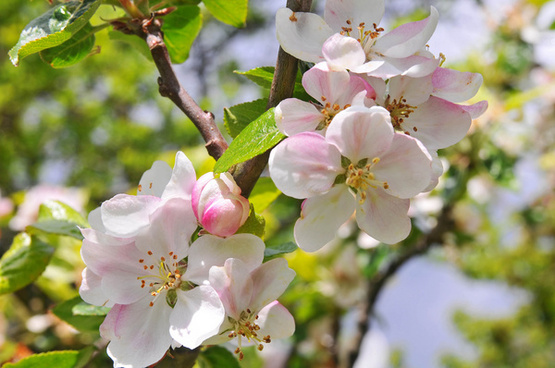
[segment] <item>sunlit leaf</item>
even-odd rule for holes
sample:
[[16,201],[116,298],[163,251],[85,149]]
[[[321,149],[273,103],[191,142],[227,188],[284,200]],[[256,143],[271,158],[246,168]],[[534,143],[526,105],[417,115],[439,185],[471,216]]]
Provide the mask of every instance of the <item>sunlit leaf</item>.
[[194,5],[180,6],[176,10],[164,17],[164,22],[162,28],[164,35],[164,40],[173,63],[183,63],[188,57],[190,49],[202,26],[202,18],[199,7]]
[[262,238],[264,236],[265,228],[265,221],[264,217],[255,213],[252,203],[250,205],[250,211],[249,216],[244,224],[238,229],[236,233],[250,233]]
[[286,242],[288,243],[279,244],[277,245],[267,246],[264,253],[264,257],[276,257],[274,256],[290,253],[298,249],[298,247],[295,243],[291,242]]
[[258,179],[256,184],[249,196],[249,201],[259,213],[265,210],[281,193],[277,188],[271,179],[267,177],[262,177]]
[[62,220],[70,222],[77,224],[81,226],[88,226],[87,222],[79,212],[72,208],[68,205],[59,201],[51,200],[47,200],[42,203],[39,209],[38,223],[39,222],[50,220]]
[[21,360],[16,363],[8,363],[2,366],[4,368],[54,368],[52,367],[61,368],[73,368],[78,364],[80,351],[72,351],[68,350],[66,351],[55,351],[39,354],[32,355]]
[[86,332],[97,332],[104,319],[107,310],[106,308],[90,306],[89,311],[85,304],[79,296],[74,298],[63,302],[52,309],[52,312],[59,318],[81,331]]
[[[262,87],[266,89],[270,89],[271,87],[275,70],[276,67],[266,66],[255,68],[244,72],[236,71],[234,72],[241,75],[246,77],[253,82]],[[293,93],[293,97],[298,98],[302,100],[307,101],[311,99],[304,89],[302,82],[302,75],[300,71],[297,74]]]
[[267,103],[267,99],[260,99],[235,105],[229,108],[224,108],[224,124],[231,137],[234,138],[251,122],[260,116],[266,111]]
[[224,23],[237,27],[243,27],[247,18],[248,4],[248,0],[202,0],[205,6],[214,17]]
[[46,49],[41,51],[40,55],[43,61],[44,61],[54,68],[62,68],[71,66],[77,63],[89,55],[95,43],[94,29],[89,23],[82,28],[68,40],[60,45],[55,47]]

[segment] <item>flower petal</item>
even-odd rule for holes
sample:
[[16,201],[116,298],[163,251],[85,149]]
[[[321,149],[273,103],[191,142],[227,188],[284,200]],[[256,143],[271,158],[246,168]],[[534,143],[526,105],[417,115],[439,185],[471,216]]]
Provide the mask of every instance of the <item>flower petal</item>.
[[124,194],[118,194],[111,199],[102,203],[101,208],[101,214],[102,222],[106,230],[106,234],[118,237],[127,238],[134,236],[138,233],[140,229],[148,225],[150,213],[159,206],[161,200],[157,197],[148,195],[140,196],[136,196]]
[[155,161],[150,169],[144,172],[139,182],[138,190],[137,191],[137,195],[152,195],[160,198],[162,194],[172,175],[172,170],[166,162],[162,161]]
[[433,95],[451,102],[463,102],[475,96],[483,82],[483,78],[480,73],[462,72],[450,69],[438,67],[434,72],[432,79],[434,88]]
[[107,349],[108,355],[113,359],[115,367],[147,367],[161,360],[173,341],[169,333],[169,318],[172,310],[166,302],[156,303],[150,308],[147,297],[139,302],[129,305],[122,305],[116,304],[109,312],[100,328],[101,337],[111,340]]
[[[351,27],[356,30],[356,27],[363,23],[367,26],[372,26],[372,23],[379,24],[383,16],[385,8],[383,0],[329,0],[326,2],[325,9],[324,18],[331,28],[337,32],[342,31],[342,27]],[[349,20],[350,24],[345,23]]]
[[344,171],[341,165],[341,155],[335,146],[331,145],[320,135],[316,133],[306,132],[295,135],[284,140],[270,153],[269,164],[270,175],[279,190],[288,196],[296,198],[306,198],[323,193],[330,189],[337,175]]
[[426,102],[432,93],[433,89],[432,80],[432,76],[429,75],[421,78],[413,78],[405,76],[397,76],[390,79],[389,86],[389,93],[390,99],[399,101],[401,98],[406,99],[406,103],[413,106],[416,106]]
[[359,227],[369,235],[378,240],[387,244],[394,244],[404,239],[409,235],[411,228],[411,223],[407,214],[410,206],[410,199],[401,199],[387,194],[383,189],[379,187],[368,191],[364,202],[357,201],[356,218]]
[[346,222],[353,213],[355,209],[354,200],[353,196],[346,185],[337,185],[324,195],[307,199],[303,203],[301,215],[295,225],[294,232],[295,240],[299,247],[308,252],[316,251],[334,239],[336,232],[342,224]]
[[330,70],[326,62],[320,62],[303,74],[302,80],[302,84],[307,93],[323,105],[327,103],[333,104],[343,91],[350,80],[350,77],[348,72],[344,70]]
[[337,147],[343,156],[347,157],[355,164],[360,160],[364,158],[373,158],[382,154],[388,150],[394,135],[389,112],[383,108],[377,106],[369,108],[354,106],[338,113],[330,124],[326,133],[326,140]]
[[488,107],[488,101],[484,100],[471,105],[458,105],[463,109],[469,113],[472,119],[475,119],[482,115],[487,109]]
[[324,119],[323,115],[313,104],[294,98],[290,98],[284,100],[279,103],[275,110],[275,118],[278,129],[283,133],[290,136],[307,131],[315,131],[318,126]]
[[253,297],[254,285],[251,275],[244,262],[239,259],[234,258],[230,258],[225,261],[224,267],[219,267],[215,266],[210,268],[209,275],[210,284],[216,291],[219,296],[227,314],[237,321],[240,319],[241,313],[251,307],[251,301]]
[[228,258],[235,258],[239,259],[245,263],[247,271],[249,272],[257,267],[261,264],[263,259],[265,246],[263,241],[255,235],[246,234],[236,234],[227,238],[221,238],[211,235],[204,235],[198,238],[190,247],[188,258],[188,267],[183,278],[197,284],[201,284],[207,280],[209,276],[209,271],[212,266],[223,266]]
[[430,16],[422,20],[408,23],[402,25],[378,38],[373,46],[374,51],[387,57],[400,58],[405,58],[415,53],[424,47],[432,35],[437,25],[439,15],[435,8],[431,6]]
[[204,340],[217,334],[222,323],[225,317],[225,311],[222,303],[215,290],[210,286],[200,286],[188,291],[177,291],[178,300],[169,318],[171,337],[187,348],[194,349],[201,345]]
[[283,258],[277,258],[264,263],[251,273],[251,277],[254,283],[254,287],[252,293],[253,297],[250,304],[251,310],[259,310],[281,296],[294,278],[296,273],[289,267],[287,261]]
[[259,318],[256,323],[260,326],[259,335],[264,336],[270,335],[271,339],[277,339],[286,338],[292,336],[295,330],[295,322],[293,317],[289,311],[281,304],[277,301],[275,301],[265,306],[258,314]]
[[177,197],[190,200],[191,198],[192,189],[196,181],[196,176],[194,168],[191,162],[183,152],[178,151],[176,155],[174,168],[170,180],[161,197],[163,199]]
[[82,281],[79,289],[79,293],[82,299],[87,303],[94,305],[111,307],[114,303],[109,300],[103,292],[101,288],[101,277],[92,272],[87,266],[82,272]]
[[320,16],[312,13],[299,12],[295,13],[287,8],[280,8],[276,14],[276,36],[283,50],[301,60],[317,63],[323,61],[322,52],[322,46],[325,40],[333,34],[334,32]]
[[366,55],[360,43],[356,39],[336,33],[327,39],[322,46],[322,54],[332,69],[340,70],[345,69],[352,69],[362,65],[366,62]]
[[426,188],[430,182],[432,174],[431,158],[426,148],[416,139],[400,133],[396,133],[388,152],[378,158],[381,160],[373,166],[372,170],[377,180],[384,181],[388,183],[387,193],[400,198],[409,198],[414,196]]
[[413,55],[403,58],[385,58],[385,62],[377,68],[368,71],[368,75],[384,79],[388,79],[398,75],[402,75],[415,78],[420,78],[431,74],[437,67],[439,63],[439,60],[432,57],[421,55]]

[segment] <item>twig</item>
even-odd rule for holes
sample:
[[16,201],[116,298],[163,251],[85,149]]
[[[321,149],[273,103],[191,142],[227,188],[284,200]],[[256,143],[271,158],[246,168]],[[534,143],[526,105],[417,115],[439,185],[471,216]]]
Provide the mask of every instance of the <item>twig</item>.
[[[288,54],[280,47],[279,51],[268,103],[267,108],[275,107],[284,99],[292,96],[297,72],[298,59]],[[242,195],[248,197],[256,182],[263,171],[268,161],[270,150],[243,163],[237,165],[232,172],[235,180],[242,190]],[[287,7],[294,11],[305,12],[310,11],[312,0],[287,0]]]
[[354,347],[348,352],[347,359],[347,367],[353,367],[358,357],[363,339],[370,327],[370,317],[372,314],[379,295],[389,278],[393,275],[409,260],[418,255],[426,253],[432,246],[442,244],[444,235],[453,227],[451,216],[452,206],[448,204],[442,210],[438,217],[438,223],[431,232],[423,236],[410,248],[389,263],[387,267],[380,271],[369,280],[367,288],[367,295],[366,300],[361,307],[361,312],[358,319]]
[[161,20],[154,18],[155,19],[145,20],[139,35],[144,38],[151,52],[154,61],[160,74],[158,79],[159,91],[162,96],[167,97],[188,116],[201,134],[206,144],[205,146],[209,154],[217,160],[224,153],[228,146],[214,120],[214,116],[211,112],[203,111],[200,107],[181,85],[178,80],[173,69],[167,48],[163,40],[163,35],[161,29]]

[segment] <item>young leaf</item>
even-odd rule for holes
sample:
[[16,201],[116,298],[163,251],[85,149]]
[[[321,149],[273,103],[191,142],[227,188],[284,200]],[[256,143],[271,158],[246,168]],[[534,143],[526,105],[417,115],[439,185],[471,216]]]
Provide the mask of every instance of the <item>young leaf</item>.
[[64,220],[82,226],[88,226],[88,224],[81,214],[66,204],[59,201],[53,200],[48,200],[43,202],[39,208],[39,212],[38,221],[40,222],[48,220]]
[[285,137],[278,129],[275,123],[274,114],[274,107],[263,114],[257,119],[247,126],[232,142],[227,150],[216,163],[214,169],[214,173],[221,173],[227,170],[233,165],[250,159],[272,148]]
[[54,68],[63,68],[71,66],[77,63],[86,57],[91,51],[94,46],[95,42],[94,28],[88,23],[76,33],[70,39],[58,46],[40,51],[40,58]]
[[[83,306],[84,303],[79,296],[63,302],[52,309],[52,311],[57,317],[83,332],[97,332],[104,319],[106,309],[92,306],[91,314],[80,314],[84,311]],[[99,308],[101,309],[94,309]]]
[[62,44],[84,27],[101,4],[102,0],[84,0],[82,1],[71,1],[60,4],[54,7],[28,24],[21,33],[18,42],[9,52],[10,59],[15,66],[18,66],[20,59],[48,48],[52,48]]
[[253,206],[251,202],[250,207],[250,211],[249,216],[244,224],[238,229],[236,233],[248,233],[253,234],[261,238],[264,236],[265,230],[265,220],[263,216],[256,214]]
[[[238,74],[243,75],[253,82],[262,87],[266,89],[270,89],[272,82],[275,68],[270,66],[265,66],[252,69],[244,72],[234,71]],[[306,92],[302,84],[302,75],[299,69],[297,74],[294,88],[293,97],[298,98],[305,101],[309,101],[311,98]]]
[[4,254],[0,260],[0,294],[4,294],[12,292],[22,288],[37,279],[43,272],[50,261],[54,251],[53,247],[26,233],[20,233],[15,238],[9,250]]
[[199,7],[194,5],[188,5],[184,6],[180,6],[174,11],[164,17],[164,22],[162,28],[164,35],[164,40],[173,63],[183,63],[188,57],[190,49],[202,26],[202,18]]
[[221,367],[232,368],[240,368],[238,361],[230,351],[220,346],[213,346],[205,350],[200,353],[197,361],[200,368],[217,368]]
[[224,124],[231,137],[234,138],[251,122],[261,115],[266,111],[267,99],[259,99],[256,100],[236,105],[229,108],[224,108]]
[[224,23],[237,27],[243,27],[246,21],[248,8],[248,0],[203,0],[204,4],[210,13],[217,19]]
[[298,248],[296,244],[292,242],[288,242],[286,243],[285,243],[273,246],[267,246],[264,252],[264,255],[265,259],[269,257],[275,257],[275,256],[293,252],[294,251]]
[[69,236],[79,240],[83,240],[83,236],[78,228],[76,223],[64,220],[46,220],[31,224],[26,230],[31,231],[34,229],[42,231],[47,233],[59,235]]
[[75,368],[80,358],[80,351],[75,351],[67,350],[65,351],[55,351],[32,355],[21,360],[15,363],[7,363],[1,367],[5,368],[50,368],[54,367],[59,368]]

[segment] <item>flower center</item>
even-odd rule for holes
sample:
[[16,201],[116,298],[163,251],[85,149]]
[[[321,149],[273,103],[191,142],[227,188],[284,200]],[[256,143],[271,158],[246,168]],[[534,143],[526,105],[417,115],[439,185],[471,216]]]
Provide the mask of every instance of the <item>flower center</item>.
[[[389,95],[385,103],[386,109],[390,112],[391,120],[395,130],[402,131],[406,134],[410,135],[410,133],[402,128],[402,125],[405,119],[409,117],[411,113],[413,113],[417,107],[407,104],[407,100],[401,96],[399,100],[394,99],[393,101],[389,101]],[[413,129],[416,133],[417,128],[413,126]]]
[[[153,256],[153,252],[149,250],[147,253],[148,257],[147,260],[139,258],[138,263],[147,271],[151,271],[153,273],[137,277],[141,284],[141,288],[148,288],[150,294],[154,297],[149,305],[153,306],[155,301],[161,293],[175,290],[182,286],[182,281],[181,277],[186,265],[178,260],[178,256],[173,252],[169,252],[167,258],[163,256],[157,259]],[[173,307],[176,301],[175,293],[169,293],[165,295],[168,304]]]
[[383,187],[385,189],[389,188],[388,182],[376,180],[374,173],[372,171],[372,167],[380,162],[379,158],[375,156],[370,163],[359,165],[349,164],[346,173],[346,184],[357,193],[360,194],[360,203],[362,204],[366,199],[366,192],[371,188]]
[[242,311],[238,320],[228,317],[233,326],[232,330],[228,335],[229,338],[238,338],[238,346],[234,353],[239,355],[239,360],[243,360],[244,356],[242,349],[242,338],[246,338],[247,341],[256,344],[259,351],[263,350],[264,346],[262,342],[267,344],[271,342],[271,338],[270,335],[263,336],[259,336],[257,332],[260,330],[260,326],[256,322],[258,315],[254,313],[249,309]]
[[316,130],[322,130],[327,128],[331,122],[334,116],[341,111],[351,106],[350,104],[347,104],[342,107],[336,103],[332,105],[330,102],[326,102],[327,98],[325,96],[321,96],[321,100],[325,103],[320,111],[322,114],[324,119],[321,122],[317,127]]
[[371,49],[374,44],[375,40],[379,37],[380,33],[384,31],[384,28],[378,27],[376,23],[373,23],[371,27],[366,28],[366,24],[363,22],[356,27],[356,31],[355,32],[352,25],[352,21],[348,19],[346,22],[347,26],[342,27],[341,35],[343,35],[355,38],[361,45],[366,54],[368,61],[372,60],[372,54],[377,54],[371,50]]

